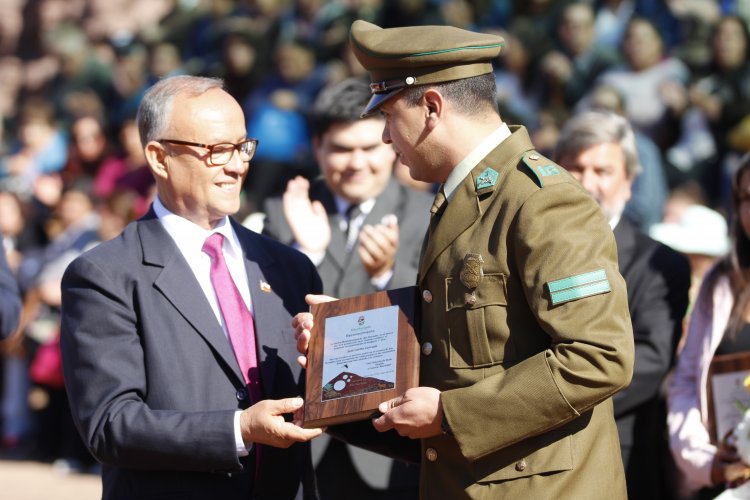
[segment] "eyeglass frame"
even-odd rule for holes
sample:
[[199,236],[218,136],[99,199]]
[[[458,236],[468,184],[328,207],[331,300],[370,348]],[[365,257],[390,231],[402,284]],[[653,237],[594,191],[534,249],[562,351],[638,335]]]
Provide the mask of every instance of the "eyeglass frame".
[[[206,144],[180,140],[168,139],[158,139],[157,142],[165,142],[178,145],[202,147],[203,148],[208,149],[208,163],[212,166],[222,166],[229,163],[235,151],[240,152],[241,145],[247,143],[253,143],[254,145],[252,153],[249,159],[242,161],[250,162],[256,153],[259,140],[254,138],[248,138],[238,143],[225,142],[213,144]],[[217,163],[213,161],[212,157],[214,153],[213,148],[222,145],[232,145],[234,149],[225,163]]]

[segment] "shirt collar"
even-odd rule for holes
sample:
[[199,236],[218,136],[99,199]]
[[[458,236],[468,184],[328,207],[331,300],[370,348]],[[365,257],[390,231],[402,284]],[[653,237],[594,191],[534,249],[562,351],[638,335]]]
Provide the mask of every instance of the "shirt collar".
[[173,239],[181,251],[200,252],[207,237],[214,233],[221,233],[224,237],[225,243],[224,248],[225,252],[231,252],[232,257],[237,258],[242,254],[240,245],[227,216],[223,217],[213,229],[207,230],[187,219],[173,213],[165,207],[158,195],[154,199],[153,206],[155,214],[165,229]]
[[[348,209],[352,204],[345,200],[341,197],[335,194],[334,197],[338,213],[344,218]],[[375,198],[371,198],[364,201],[358,205],[361,213],[365,215],[369,214],[374,206],[375,202]]]
[[447,200],[451,199],[456,189],[475,166],[493,150],[501,144],[506,139],[512,135],[507,124],[503,123],[494,131],[489,135],[460,162],[454,168],[449,175],[443,187]]

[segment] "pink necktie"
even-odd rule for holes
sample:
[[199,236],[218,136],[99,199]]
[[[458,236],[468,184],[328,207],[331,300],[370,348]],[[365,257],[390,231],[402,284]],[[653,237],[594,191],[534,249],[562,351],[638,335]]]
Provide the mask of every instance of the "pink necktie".
[[210,277],[218,300],[219,305],[234,352],[245,381],[248,387],[252,403],[256,403],[262,399],[255,341],[254,320],[230,274],[223,255],[223,235],[219,233],[213,233],[206,240],[202,249],[211,259]]

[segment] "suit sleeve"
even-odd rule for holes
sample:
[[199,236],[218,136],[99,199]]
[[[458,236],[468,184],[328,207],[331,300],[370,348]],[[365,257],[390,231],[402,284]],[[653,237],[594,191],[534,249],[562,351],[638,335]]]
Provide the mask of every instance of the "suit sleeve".
[[682,330],[682,321],[687,308],[690,279],[689,265],[684,257],[661,246],[652,257],[653,266],[646,267],[641,274],[642,280],[631,285],[638,287],[630,304],[635,346],[635,361],[632,381],[628,387],[614,396],[614,408],[616,418],[624,415],[657,396],[663,380],[673,363],[677,343]]
[[6,338],[17,328],[19,321],[21,306],[21,302],[17,282],[7,263],[1,236],[0,237],[0,339]]
[[[444,391],[441,396],[445,414],[463,455],[472,461],[531,437],[538,436],[572,421],[628,384],[632,375],[633,355],[633,340],[624,281],[618,271],[614,236],[596,204],[579,187],[569,183],[551,185],[531,195],[517,212],[513,222],[515,229],[508,238],[509,252],[514,258],[516,279],[520,279],[526,295],[513,300],[525,300],[537,325],[549,338],[548,348],[470,386]],[[600,269],[605,272],[611,291],[552,305],[547,283]],[[492,422],[492,426],[477,426],[475,422]]]
[[[107,271],[85,256],[73,262],[66,271],[62,283],[62,307],[61,346],[66,387],[74,420],[87,446],[94,456],[103,463],[136,469],[198,471],[236,471],[242,469],[236,453],[233,425],[234,410],[208,411],[180,411],[171,409],[151,407],[144,401],[148,394],[151,401],[168,400],[168,395],[150,394],[145,359],[150,354],[145,352],[138,333],[139,323],[133,297],[137,292],[126,284],[121,276],[114,280]],[[185,383],[176,377],[174,384]]]
[[399,245],[393,269],[393,275],[387,288],[399,288],[414,285],[417,280],[421,245],[429,224],[430,207],[432,202],[431,197],[418,192],[414,192],[404,189],[404,196],[408,198],[404,211],[400,214],[399,225]]

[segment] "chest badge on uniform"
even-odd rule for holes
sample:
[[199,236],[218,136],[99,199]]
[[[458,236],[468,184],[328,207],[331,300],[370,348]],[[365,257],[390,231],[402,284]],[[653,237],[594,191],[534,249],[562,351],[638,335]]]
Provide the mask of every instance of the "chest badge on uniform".
[[497,182],[498,176],[499,176],[498,172],[493,169],[488,167],[477,177],[476,182],[476,190],[478,190],[494,186]]
[[472,289],[476,288],[480,283],[483,278],[483,270],[482,266],[484,262],[481,254],[467,253],[464,258],[463,262],[463,266],[460,272],[460,280],[467,288]]

